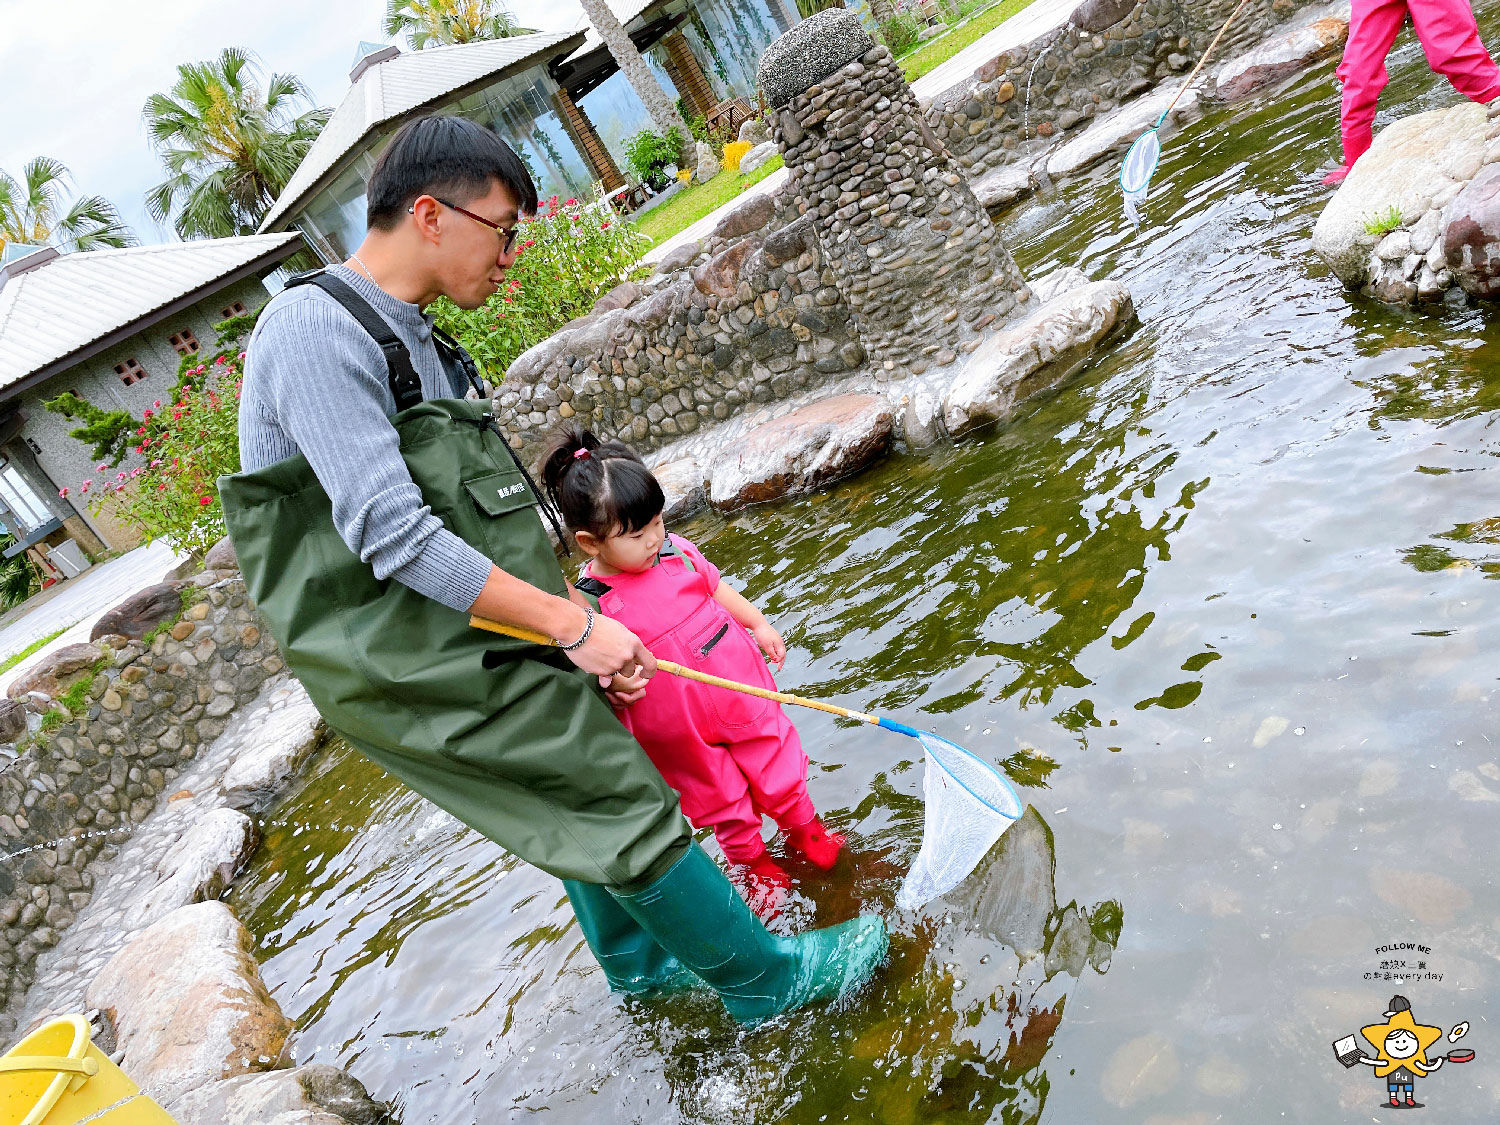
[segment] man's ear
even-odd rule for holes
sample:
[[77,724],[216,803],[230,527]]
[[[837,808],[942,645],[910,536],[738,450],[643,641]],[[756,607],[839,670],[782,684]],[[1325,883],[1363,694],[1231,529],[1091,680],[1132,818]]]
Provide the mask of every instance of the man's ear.
[[426,240],[436,242],[440,236],[439,219],[442,207],[433,196],[423,194],[417,197],[410,209],[411,217],[420,236]]

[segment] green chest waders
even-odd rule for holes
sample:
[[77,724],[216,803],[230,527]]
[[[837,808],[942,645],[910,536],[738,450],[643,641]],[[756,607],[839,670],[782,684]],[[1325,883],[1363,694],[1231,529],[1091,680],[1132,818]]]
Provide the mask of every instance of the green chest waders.
[[[467,617],[391,579],[381,580],[343,541],[333,522],[331,503],[304,457],[221,479],[220,496],[247,587],[292,669],[329,725],[362,753],[424,797],[523,859],[565,880],[586,935],[615,987],[650,986],[652,977],[673,977],[678,967],[598,885],[641,886],[655,879],[682,856],[692,839],[673,792],[614,714],[595,681],[556,651],[472,629]],[[408,353],[389,327],[349,286],[324,273],[302,278],[329,291],[382,346],[387,358],[402,456],[424,499],[446,527],[509,573],[561,597],[567,586],[536,509],[534,489],[481,403],[450,399],[425,401]]]

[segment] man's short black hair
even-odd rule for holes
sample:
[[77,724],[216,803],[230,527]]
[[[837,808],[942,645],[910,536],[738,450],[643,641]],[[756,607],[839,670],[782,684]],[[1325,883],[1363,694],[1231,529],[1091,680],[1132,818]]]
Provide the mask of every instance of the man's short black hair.
[[465,117],[433,114],[403,124],[380,155],[367,184],[367,224],[371,229],[391,230],[419,196],[426,194],[463,206],[489,192],[497,180],[513,193],[523,214],[535,214],[538,192],[522,160],[495,132]]

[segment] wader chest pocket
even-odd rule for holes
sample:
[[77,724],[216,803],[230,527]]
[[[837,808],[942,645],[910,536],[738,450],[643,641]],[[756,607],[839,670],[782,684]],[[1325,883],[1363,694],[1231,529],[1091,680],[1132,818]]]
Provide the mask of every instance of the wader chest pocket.
[[511,469],[494,473],[465,482],[465,487],[478,508],[487,516],[496,517],[534,505],[535,500],[520,470]]

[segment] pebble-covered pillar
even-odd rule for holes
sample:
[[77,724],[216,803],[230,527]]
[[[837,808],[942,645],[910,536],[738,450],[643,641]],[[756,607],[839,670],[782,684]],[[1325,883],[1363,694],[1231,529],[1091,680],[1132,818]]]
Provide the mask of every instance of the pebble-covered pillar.
[[774,133],[796,192],[805,202],[839,290],[856,313],[873,369],[887,378],[922,373],[929,365],[949,363],[978,344],[977,331],[1013,312],[1025,282],[955,161],[934,135],[888,48],[874,43],[853,11],[833,7],[806,19],[769,46],[760,64],[759,82],[774,113]]

